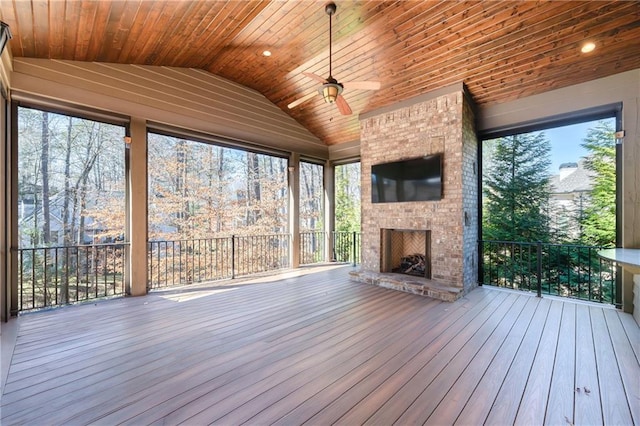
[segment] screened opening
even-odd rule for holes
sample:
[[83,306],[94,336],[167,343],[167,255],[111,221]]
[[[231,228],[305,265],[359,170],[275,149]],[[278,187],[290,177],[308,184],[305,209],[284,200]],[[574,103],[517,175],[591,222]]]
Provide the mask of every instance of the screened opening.
[[597,251],[604,247],[614,247],[616,243],[617,174],[616,119],[612,117],[530,132],[514,134],[484,141],[482,147],[482,244],[484,261],[481,278],[484,283],[530,290],[542,287],[542,292],[610,303],[616,303],[615,269],[598,258]]
[[27,310],[124,293],[125,184],[125,127],[32,108],[18,107],[18,178],[19,310]]
[[287,267],[289,263],[287,224],[288,220],[287,160],[279,157],[235,149],[158,133],[148,133],[148,220],[150,248],[149,279],[151,288],[226,278]]
[[325,261],[325,243],[326,241],[324,229],[324,204],[323,206],[324,192],[323,175],[324,169],[323,165],[304,161],[300,161],[300,176],[299,180],[300,186],[299,222],[300,232],[300,264],[309,264],[321,262]]
[[334,248],[333,257],[336,261],[343,262],[360,263],[361,203],[361,162],[354,162],[352,163],[335,165],[335,219]]

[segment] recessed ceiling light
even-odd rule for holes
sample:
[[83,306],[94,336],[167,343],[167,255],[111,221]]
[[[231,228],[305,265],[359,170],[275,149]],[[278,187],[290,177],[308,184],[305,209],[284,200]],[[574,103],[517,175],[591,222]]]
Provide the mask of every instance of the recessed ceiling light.
[[268,50],[266,50],[262,52],[263,56],[268,57],[270,57],[272,53]]
[[587,42],[582,45],[581,50],[582,53],[587,53],[592,52],[595,48],[596,47],[595,43],[591,42]]

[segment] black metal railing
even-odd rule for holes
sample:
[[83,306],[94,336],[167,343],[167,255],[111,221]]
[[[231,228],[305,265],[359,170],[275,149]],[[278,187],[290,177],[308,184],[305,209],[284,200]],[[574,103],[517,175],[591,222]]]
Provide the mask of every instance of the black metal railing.
[[180,285],[198,282],[231,278],[233,273],[231,263],[232,237],[218,238],[162,241],[149,241],[148,261],[149,265],[148,288],[153,288]]
[[354,266],[361,263],[361,233],[356,231],[351,231],[347,232],[341,231],[335,231],[333,234],[333,260],[339,262],[348,262],[353,264]]
[[232,265],[233,277],[245,276],[254,274],[283,269],[290,267],[290,259],[289,250],[291,238],[289,234],[272,234],[270,235],[246,236],[236,236],[232,238],[234,250],[234,256],[232,256]]
[[325,246],[326,233],[323,231],[308,231],[300,233],[300,264],[311,264],[324,262],[326,261]]
[[232,278],[281,269],[289,267],[289,234],[272,234],[252,236],[235,236],[204,239],[179,240],[171,241],[149,241],[149,271],[148,288],[156,288]]
[[18,274],[18,311],[26,311],[57,306],[94,299],[124,294],[125,288],[124,276],[126,243],[117,243],[113,244],[103,244],[49,247],[23,248],[17,250]]
[[614,264],[598,257],[597,252],[602,247],[577,245],[504,241],[481,241],[481,282],[485,284],[536,292],[540,295],[546,294],[619,305],[620,303],[616,280],[616,268]]
[[[18,311],[25,311],[62,305],[105,297],[125,295],[125,262],[129,243],[117,243],[74,246],[42,247],[17,250],[18,254]],[[148,289],[233,278],[282,269],[290,267],[290,238],[289,233],[252,236],[234,236],[214,238],[165,241],[152,241],[148,243]],[[333,232],[333,261],[360,264],[360,232]],[[326,232],[301,232],[299,251],[301,264],[325,262]]]

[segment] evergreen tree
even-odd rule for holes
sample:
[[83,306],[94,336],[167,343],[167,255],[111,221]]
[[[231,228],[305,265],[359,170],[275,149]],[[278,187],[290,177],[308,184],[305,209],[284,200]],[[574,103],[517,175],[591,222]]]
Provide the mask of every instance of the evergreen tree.
[[484,239],[495,240],[532,242],[549,240],[549,226],[548,209],[549,187],[550,143],[543,133],[528,133],[501,138],[493,141],[492,163],[488,166],[483,185],[484,197],[484,222],[483,227]]
[[360,197],[360,162],[335,167],[335,231],[344,232],[360,231],[360,218],[361,214]]
[[583,231],[582,242],[589,245],[606,246],[614,246],[616,237],[616,152],[614,130],[610,122],[601,121],[593,128],[589,129],[586,137],[582,146],[588,150],[589,154],[585,161],[585,168],[594,173],[593,186],[591,193],[591,199],[581,223]]

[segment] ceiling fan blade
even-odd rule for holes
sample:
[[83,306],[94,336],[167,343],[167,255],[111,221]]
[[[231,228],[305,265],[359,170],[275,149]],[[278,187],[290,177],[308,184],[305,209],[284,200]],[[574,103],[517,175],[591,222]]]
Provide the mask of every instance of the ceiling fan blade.
[[350,82],[344,83],[345,88],[351,89],[368,90],[379,90],[381,86],[381,82],[371,81],[353,81],[355,82]]
[[304,75],[323,84],[327,82],[327,80],[317,75],[312,73],[304,72],[303,75]]
[[313,92],[308,94],[304,96],[289,104],[288,103],[288,108],[291,109],[309,100],[313,97],[319,93],[315,91]]
[[339,110],[342,115],[351,115],[352,111],[348,104],[342,95],[338,95],[336,100],[336,104]]

